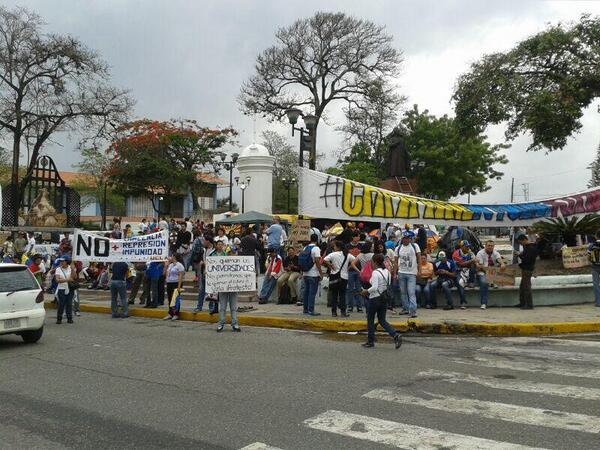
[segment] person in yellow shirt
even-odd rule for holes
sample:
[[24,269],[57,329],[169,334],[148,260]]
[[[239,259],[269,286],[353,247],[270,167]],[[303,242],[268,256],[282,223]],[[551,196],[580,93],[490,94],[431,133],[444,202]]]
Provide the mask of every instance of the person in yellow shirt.
[[434,272],[433,264],[427,261],[427,255],[422,254],[419,261],[420,271],[420,275],[416,281],[416,296],[418,301],[420,298],[420,304],[425,306],[428,310],[432,308],[431,301],[431,282],[433,278]]

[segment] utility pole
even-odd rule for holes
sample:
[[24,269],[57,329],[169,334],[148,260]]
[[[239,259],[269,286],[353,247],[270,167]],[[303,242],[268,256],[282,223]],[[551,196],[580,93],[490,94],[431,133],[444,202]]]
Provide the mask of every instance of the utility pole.
[[529,201],[529,194],[530,192],[529,187],[529,183],[522,183],[523,194],[524,196],[524,201],[527,202]]
[[514,201],[514,183],[515,179],[513,177],[511,183],[511,188],[510,203],[513,203]]

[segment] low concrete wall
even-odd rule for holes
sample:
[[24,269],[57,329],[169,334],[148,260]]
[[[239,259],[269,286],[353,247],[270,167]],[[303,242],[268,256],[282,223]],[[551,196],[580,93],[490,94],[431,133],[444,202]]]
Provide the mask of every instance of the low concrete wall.
[[[591,274],[587,275],[541,276],[532,279],[532,285],[534,305],[544,306],[578,304],[594,302]],[[519,288],[520,278],[517,276],[515,287],[490,288],[488,306],[511,307],[519,303]],[[327,304],[328,281],[326,277],[321,284],[316,299],[316,304]],[[473,306],[480,305],[480,295],[479,288],[465,290],[468,304]],[[438,291],[435,295],[439,306],[445,304],[445,298],[442,291]],[[453,294],[455,305],[460,301],[455,288]],[[269,302],[278,302],[275,290],[271,297]],[[302,284],[299,280],[299,295],[302,296]],[[263,277],[261,276],[257,285],[261,286]]]

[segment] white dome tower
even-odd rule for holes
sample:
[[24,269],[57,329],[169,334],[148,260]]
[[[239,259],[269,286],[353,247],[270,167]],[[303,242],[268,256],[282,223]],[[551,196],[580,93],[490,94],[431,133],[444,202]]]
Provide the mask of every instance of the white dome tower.
[[237,168],[239,172],[239,178],[238,187],[245,183],[246,189],[242,194],[244,197],[244,212],[255,211],[267,214],[272,214],[272,179],[274,168],[274,157],[270,155],[266,147],[259,144],[253,143],[244,149],[238,158],[237,164]]

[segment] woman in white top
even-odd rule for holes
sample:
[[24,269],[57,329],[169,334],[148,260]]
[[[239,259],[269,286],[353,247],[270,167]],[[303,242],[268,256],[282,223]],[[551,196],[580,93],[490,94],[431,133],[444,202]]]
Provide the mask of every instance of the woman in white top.
[[367,348],[374,348],[375,334],[375,316],[377,316],[378,322],[388,333],[394,340],[396,349],[400,348],[402,341],[401,335],[387,322],[386,317],[388,299],[387,291],[391,281],[391,277],[389,271],[385,268],[384,261],[384,256],[381,254],[375,254],[372,259],[373,271],[370,281],[371,288],[363,290],[361,294],[365,297],[369,297],[366,301],[368,336],[368,341],[362,345]]
[[339,306],[342,317],[348,317],[346,310],[346,286],[348,279],[348,265],[355,259],[352,255],[345,252],[345,246],[341,241],[335,240],[333,243],[333,252],[324,257],[324,264],[328,267],[330,272],[329,277],[329,290],[331,297],[332,316],[337,318],[337,310]]
[[[182,289],[185,268],[182,262],[183,260],[181,254],[175,254],[169,258],[169,264],[164,267],[164,275],[166,280],[167,298],[167,304],[170,305],[174,293],[176,289],[181,293]],[[164,318],[164,320],[170,319],[173,320],[178,320],[179,310],[169,308],[169,315]]]
[[55,279],[57,283],[57,297],[58,301],[57,318],[57,324],[61,324],[63,315],[66,309],[67,323],[73,324],[73,313],[72,309],[73,291],[69,286],[69,282],[75,281],[76,271],[74,265],[69,265],[71,259],[67,256],[63,256],[59,258],[60,264],[55,271]]
[[217,232],[218,234],[215,238],[214,236],[214,241],[215,243],[219,241],[223,242],[223,245],[225,249],[229,244],[229,238],[225,235],[225,231],[223,228],[219,228]]

